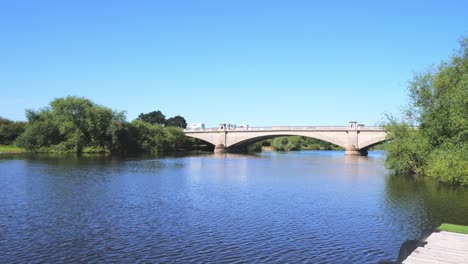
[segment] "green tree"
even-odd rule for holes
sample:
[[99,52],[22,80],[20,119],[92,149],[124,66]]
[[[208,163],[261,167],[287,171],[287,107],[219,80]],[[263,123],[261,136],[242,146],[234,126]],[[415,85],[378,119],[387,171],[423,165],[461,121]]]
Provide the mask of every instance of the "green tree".
[[106,139],[101,146],[106,146],[110,152],[125,152],[125,146],[126,146],[124,141],[128,135],[127,130],[128,128],[126,120],[125,112],[114,111],[112,118],[108,127],[105,135]]
[[20,137],[16,144],[29,150],[40,151],[52,150],[55,151],[76,152],[81,153],[86,146],[97,147],[102,147],[113,151],[117,149],[119,145],[118,139],[119,130],[125,120],[125,116],[123,112],[114,112],[110,109],[102,106],[97,105],[87,99],[73,96],[67,96],[69,97],[56,99],[51,102],[49,107],[44,108],[37,111],[27,110],[26,115],[28,119],[24,136]]
[[328,150],[341,149],[341,148],[331,143],[317,139],[313,138],[305,137],[301,137],[302,147],[303,149],[316,150]]
[[28,121],[24,133],[20,135],[17,139],[15,143],[18,146],[26,149],[32,151],[47,151],[50,147],[60,143],[62,139],[59,127],[55,120],[54,121],[49,110],[44,108],[43,110],[36,112],[31,110],[27,110],[26,114]]
[[138,119],[133,121],[132,122],[130,128],[130,136],[135,139],[136,146],[132,147],[139,152],[144,152],[153,153],[162,152],[164,148],[164,131],[162,126],[157,124],[152,124]]
[[187,127],[187,123],[184,117],[177,115],[177,116],[167,119],[165,124],[166,126],[170,126],[174,127],[181,128],[185,129]]
[[261,142],[256,142],[248,145],[247,148],[247,153],[255,153],[260,152],[262,151],[263,143],[263,142],[259,141]]
[[427,162],[427,157],[430,151],[430,145],[427,139],[421,135],[421,130],[417,129],[410,125],[404,122],[399,122],[392,118],[384,127],[388,133],[387,138],[390,142],[384,147],[387,152],[386,163],[387,168],[397,173],[412,173],[423,174]]
[[138,119],[136,119],[130,124],[129,133],[129,137],[133,139],[132,145],[129,149],[133,152],[145,152],[149,153],[168,152],[173,152],[179,150],[186,142],[186,137],[181,129],[173,127],[167,127],[165,128],[158,124],[151,124]]
[[[125,121],[125,113],[112,110],[106,107],[98,105],[85,98],[69,96],[65,98],[59,98],[52,101],[49,106],[38,110],[26,110],[26,116],[28,120],[24,133],[16,139],[16,144],[31,151],[81,152],[88,148],[106,149],[110,152],[134,153],[145,152],[151,153],[176,151],[184,147],[190,147],[182,130],[176,127],[165,127],[157,122],[163,122],[164,116],[159,111],[150,113],[146,117],[137,119],[130,123]],[[185,121],[182,117],[177,116],[173,118],[174,123],[183,126]]]
[[7,119],[0,117],[0,144],[3,144],[8,145],[13,143],[16,139],[18,137],[24,132],[25,128],[25,122],[17,122]]
[[145,113],[147,114],[141,113],[138,117],[138,119],[145,122],[152,124],[154,124],[165,125],[166,123],[165,115],[160,111],[151,111],[153,112]]
[[[468,38],[460,42],[460,50],[452,56],[448,62],[444,62],[434,70],[415,76],[409,85],[410,103],[400,120],[390,117],[385,125],[388,132],[389,141],[385,147],[387,151],[386,165],[395,172],[413,172],[432,177],[444,182],[468,185],[468,67]],[[417,124],[417,129],[412,127]]]
[[94,105],[90,100],[83,98],[71,96],[64,98],[60,98],[53,100],[50,104],[52,118],[57,122],[61,134],[64,140],[57,146],[60,151],[72,150],[81,153],[84,147],[91,144],[93,126],[92,113],[92,109]]
[[164,129],[165,141],[165,146],[164,151],[168,152],[172,152],[180,150],[185,143],[186,139],[185,135],[181,129],[180,128],[172,127],[167,127]]
[[271,144],[271,145],[274,150],[281,151],[292,151],[301,150],[302,146],[302,142],[300,137],[296,136],[292,136],[290,137],[280,137],[274,138]]

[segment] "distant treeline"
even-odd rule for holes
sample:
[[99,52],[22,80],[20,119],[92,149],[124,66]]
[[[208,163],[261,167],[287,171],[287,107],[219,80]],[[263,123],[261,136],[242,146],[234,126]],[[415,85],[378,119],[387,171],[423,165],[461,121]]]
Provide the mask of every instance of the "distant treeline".
[[25,129],[26,123],[27,122],[17,122],[7,119],[0,117],[0,144],[3,145],[9,145],[13,144],[17,137],[23,133]]
[[[94,103],[88,99],[80,97],[69,96],[55,99],[46,107],[36,110],[26,110],[27,122],[17,122],[6,119],[0,117],[0,145],[15,145],[32,152],[71,152],[75,153],[90,152],[101,152],[126,154],[141,153],[173,152],[181,150],[191,150],[213,151],[213,146],[200,140],[185,137],[182,129],[188,127],[185,118],[179,115],[167,119],[161,111],[155,111],[147,113],[141,113],[138,118],[130,122],[126,121],[125,113],[108,108]],[[259,152],[266,146],[278,151],[293,151],[305,149],[310,150],[331,150],[340,148],[332,144],[317,139],[295,136],[270,139],[239,148],[234,151],[243,152]]]
[[170,152],[194,145],[194,141],[186,138],[181,130],[188,125],[182,116],[177,116],[167,119],[159,110],[145,114],[140,114],[138,118],[128,123],[124,112],[114,111],[109,108],[96,104],[86,98],[71,96],[67,97],[55,99],[47,107],[37,110],[26,110],[27,122],[15,122],[0,117],[0,144],[14,144],[29,151],[40,152],[74,152],[78,153],[85,152],[134,153],[145,152],[149,153],[162,152]]
[[260,143],[262,147],[270,147],[274,150],[279,151],[289,151],[312,150],[337,150],[342,148],[331,143],[317,139],[305,137],[297,136],[284,136],[282,137],[277,137],[273,139],[264,140]]

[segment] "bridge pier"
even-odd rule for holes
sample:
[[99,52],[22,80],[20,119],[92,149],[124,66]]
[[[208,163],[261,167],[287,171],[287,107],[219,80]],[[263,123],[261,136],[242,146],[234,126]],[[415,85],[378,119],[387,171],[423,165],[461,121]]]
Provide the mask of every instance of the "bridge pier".
[[368,150],[366,149],[349,148],[348,148],[346,149],[345,150],[345,155],[352,155],[367,156],[368,154]]
[[362,149],[358,148],[359,144],[359,136],[360,132],[358,129],[360,125],[358,125],[356,121],[350,121],[349,124],[347,132],[347,144],[345,150],[345,155],[354,155],[367,156],[368,154],[366,147]]
[[214,153],[227,153],[228,151],[227,152],[228,148],[223,144],[219,144],[215,145]]

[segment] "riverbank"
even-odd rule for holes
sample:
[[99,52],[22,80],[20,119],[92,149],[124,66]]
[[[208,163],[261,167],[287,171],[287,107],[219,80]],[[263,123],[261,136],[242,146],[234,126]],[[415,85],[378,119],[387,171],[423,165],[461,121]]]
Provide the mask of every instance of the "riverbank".
[[[302,146],[301,150],[345,150],[342,148],[337,147],[339,148],[326,149],[322,147],[312,146]],[[262,151],[275,151],[275,149],[273,147],[269,146],[262,146]]]
[[450,232],[462,234],[468,234],[468,226],[443,223],[445,224],[442,224],[438,227],[436,228],[437,230]]
[[[26,150],[26,149],[18,147],[14,145],[0,145],[0,154],[12,154],[25,153],[30,152]],[[100,154],[110,153],[107,149],[103,148],[95,147],[86,147],[85,149],[84,147],[83,153],[102,153]],[[54,153],[53,151],[49,153]]]
[[10,154],[23,153],[28,152],[25,149],[17,147],[18,146],[10,145],[0,145],[0,154]]

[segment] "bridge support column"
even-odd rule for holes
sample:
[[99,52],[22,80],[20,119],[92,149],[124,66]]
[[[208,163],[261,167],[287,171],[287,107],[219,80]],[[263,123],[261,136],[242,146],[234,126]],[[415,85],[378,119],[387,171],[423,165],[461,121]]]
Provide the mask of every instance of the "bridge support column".
[[367,149],[348,148],[346,148],[345,151],[345,155],[352,155],[367,156],[368,154],[368,153]]
[[218,128],[217,143],[215,146],[214,153],[227,153],[228,148],[227,148],[226,144],[227,146],[227,125],[225,124],[220,124]]
[[368,152],[367,153],[367,149],[359,149],[359,133],[358,126],[356,121],[351,121],[348,128],[347,135],[347,145],[345,149],[345,155],[356,155],[367,156]]
[[227,146],[226,148],[224,144],[218,144],[216,145],[215,146],[214,153],[227,153],[227,149],[228,151]]

